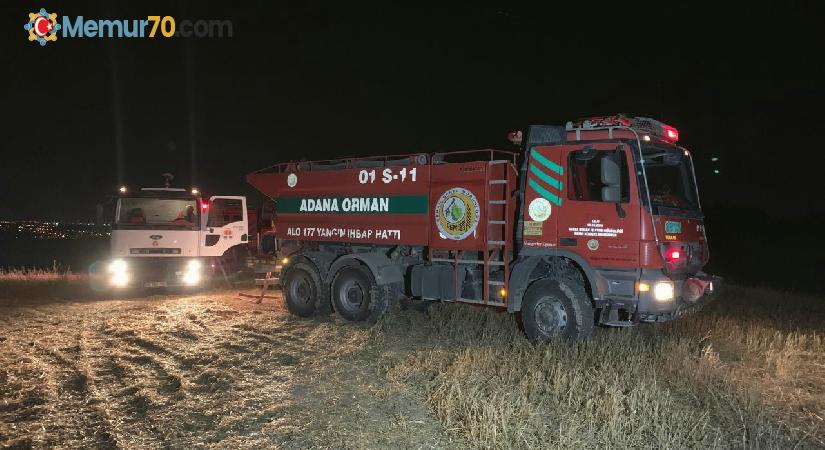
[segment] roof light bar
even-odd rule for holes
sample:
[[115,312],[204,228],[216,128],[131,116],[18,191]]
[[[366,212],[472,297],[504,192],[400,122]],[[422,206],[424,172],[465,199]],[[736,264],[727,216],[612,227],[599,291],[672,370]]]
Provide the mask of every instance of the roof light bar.
[[650,140],[650,136],[655,136],[663,140],[670,142],[677,142],[679,139],[679,133],[676,128],[651,118],[641,117],[629,117],[622,114],[607,116],[596,116],[578,119],[574,121],[567,122],[566,127],[566,131],[619,127],[631,128],[635,130],[646,134],[645,142]]

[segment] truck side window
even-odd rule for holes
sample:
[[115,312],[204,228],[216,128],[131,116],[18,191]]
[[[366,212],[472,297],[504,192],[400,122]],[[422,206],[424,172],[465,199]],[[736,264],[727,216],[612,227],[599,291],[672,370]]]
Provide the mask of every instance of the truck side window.
[[207,225],[209,227],[222,227],[230,223],[241,221],[243,216],[242,205],[241,200],[217,198],[209,206]]
[[[601,172],[602,160],[616,153],[612,151],[595,151],[591,149],[571,152],[569,157],[568,186],[568,198],[572,200],[602,202],[602,190],[604,186],[601,182]],[[623,203],[629,202],[629,180],[627,164],[625,154],[621,154],[621,186]]]

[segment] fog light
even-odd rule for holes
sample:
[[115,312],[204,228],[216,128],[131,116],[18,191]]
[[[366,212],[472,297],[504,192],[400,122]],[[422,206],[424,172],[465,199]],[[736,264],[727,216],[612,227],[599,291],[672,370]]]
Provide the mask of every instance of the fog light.
[[666,301],[674,299],[674,287],[672,282],[659,282],[655,284],[653,292],[654,299],[658,301]]
[[641,292],[649,292],[650,290],[650,285],[646,282],[639,282],[638,285],[638,291]]
[[499,291],[499,294],[501,298],[506,298],[507,294],[507,290],[505,288],[501,288]]
[[286,257],[281,260],[281,261],[283,265],[284,265],[288,264],[289,260],[290,259]]

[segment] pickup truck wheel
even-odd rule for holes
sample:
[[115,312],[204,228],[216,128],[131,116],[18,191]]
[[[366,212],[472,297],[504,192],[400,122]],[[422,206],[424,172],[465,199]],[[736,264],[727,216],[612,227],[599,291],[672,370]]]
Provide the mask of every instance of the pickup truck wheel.
[[319,289],[318,278],[313,268],[305,263],[297,262],[285,273],[284,288],[284,295],[288,310],[293,314],[302,317],[309,317],[315,312]]
[[524,327],[525,333],[533,342],[545,342],[555,338],[560,338],[570,342],[578,341],[586,339],[592,334],[594,325],[592,305],[585,291],[580,285],[569,280],[548,280],[534,281],[525,294],[522,309],[522,320]]
[[385,312],[386,308],[381,307],[385,299],[380,287],[376,285],[372,278],[364,269],[354,266],[348,266],[341,269],[336,275],[331,288],[332,302],[337,312],[344,318],[351,321],[361,321],[368,320],[373,323]]

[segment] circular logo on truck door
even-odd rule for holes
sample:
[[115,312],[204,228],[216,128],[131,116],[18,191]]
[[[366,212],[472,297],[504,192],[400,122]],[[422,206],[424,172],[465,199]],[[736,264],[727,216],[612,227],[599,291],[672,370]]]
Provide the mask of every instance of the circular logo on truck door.
[[599,246],[599,241],[595,239],[589,239],[586,244],[589,250],[594,251],[598,250]]
[[446,191],[439,197],[435,209],[435,220],[442,237],[446,239],[456,240],[460,240],[464,239],[476,230],[480,216],[480,206],[476,197],[471,191],[459,187],[455,187]]
[[290,188],[295,187],[297,183],[297,175],[293,173],[289,173],[287,179],[287,183]]
[[551,213],[551,205],[549,201],[541,197],[538,197],[531,201],[529,205],[528,210],[529,215],[532,220],[541,222],[545,221],[550,217]]

